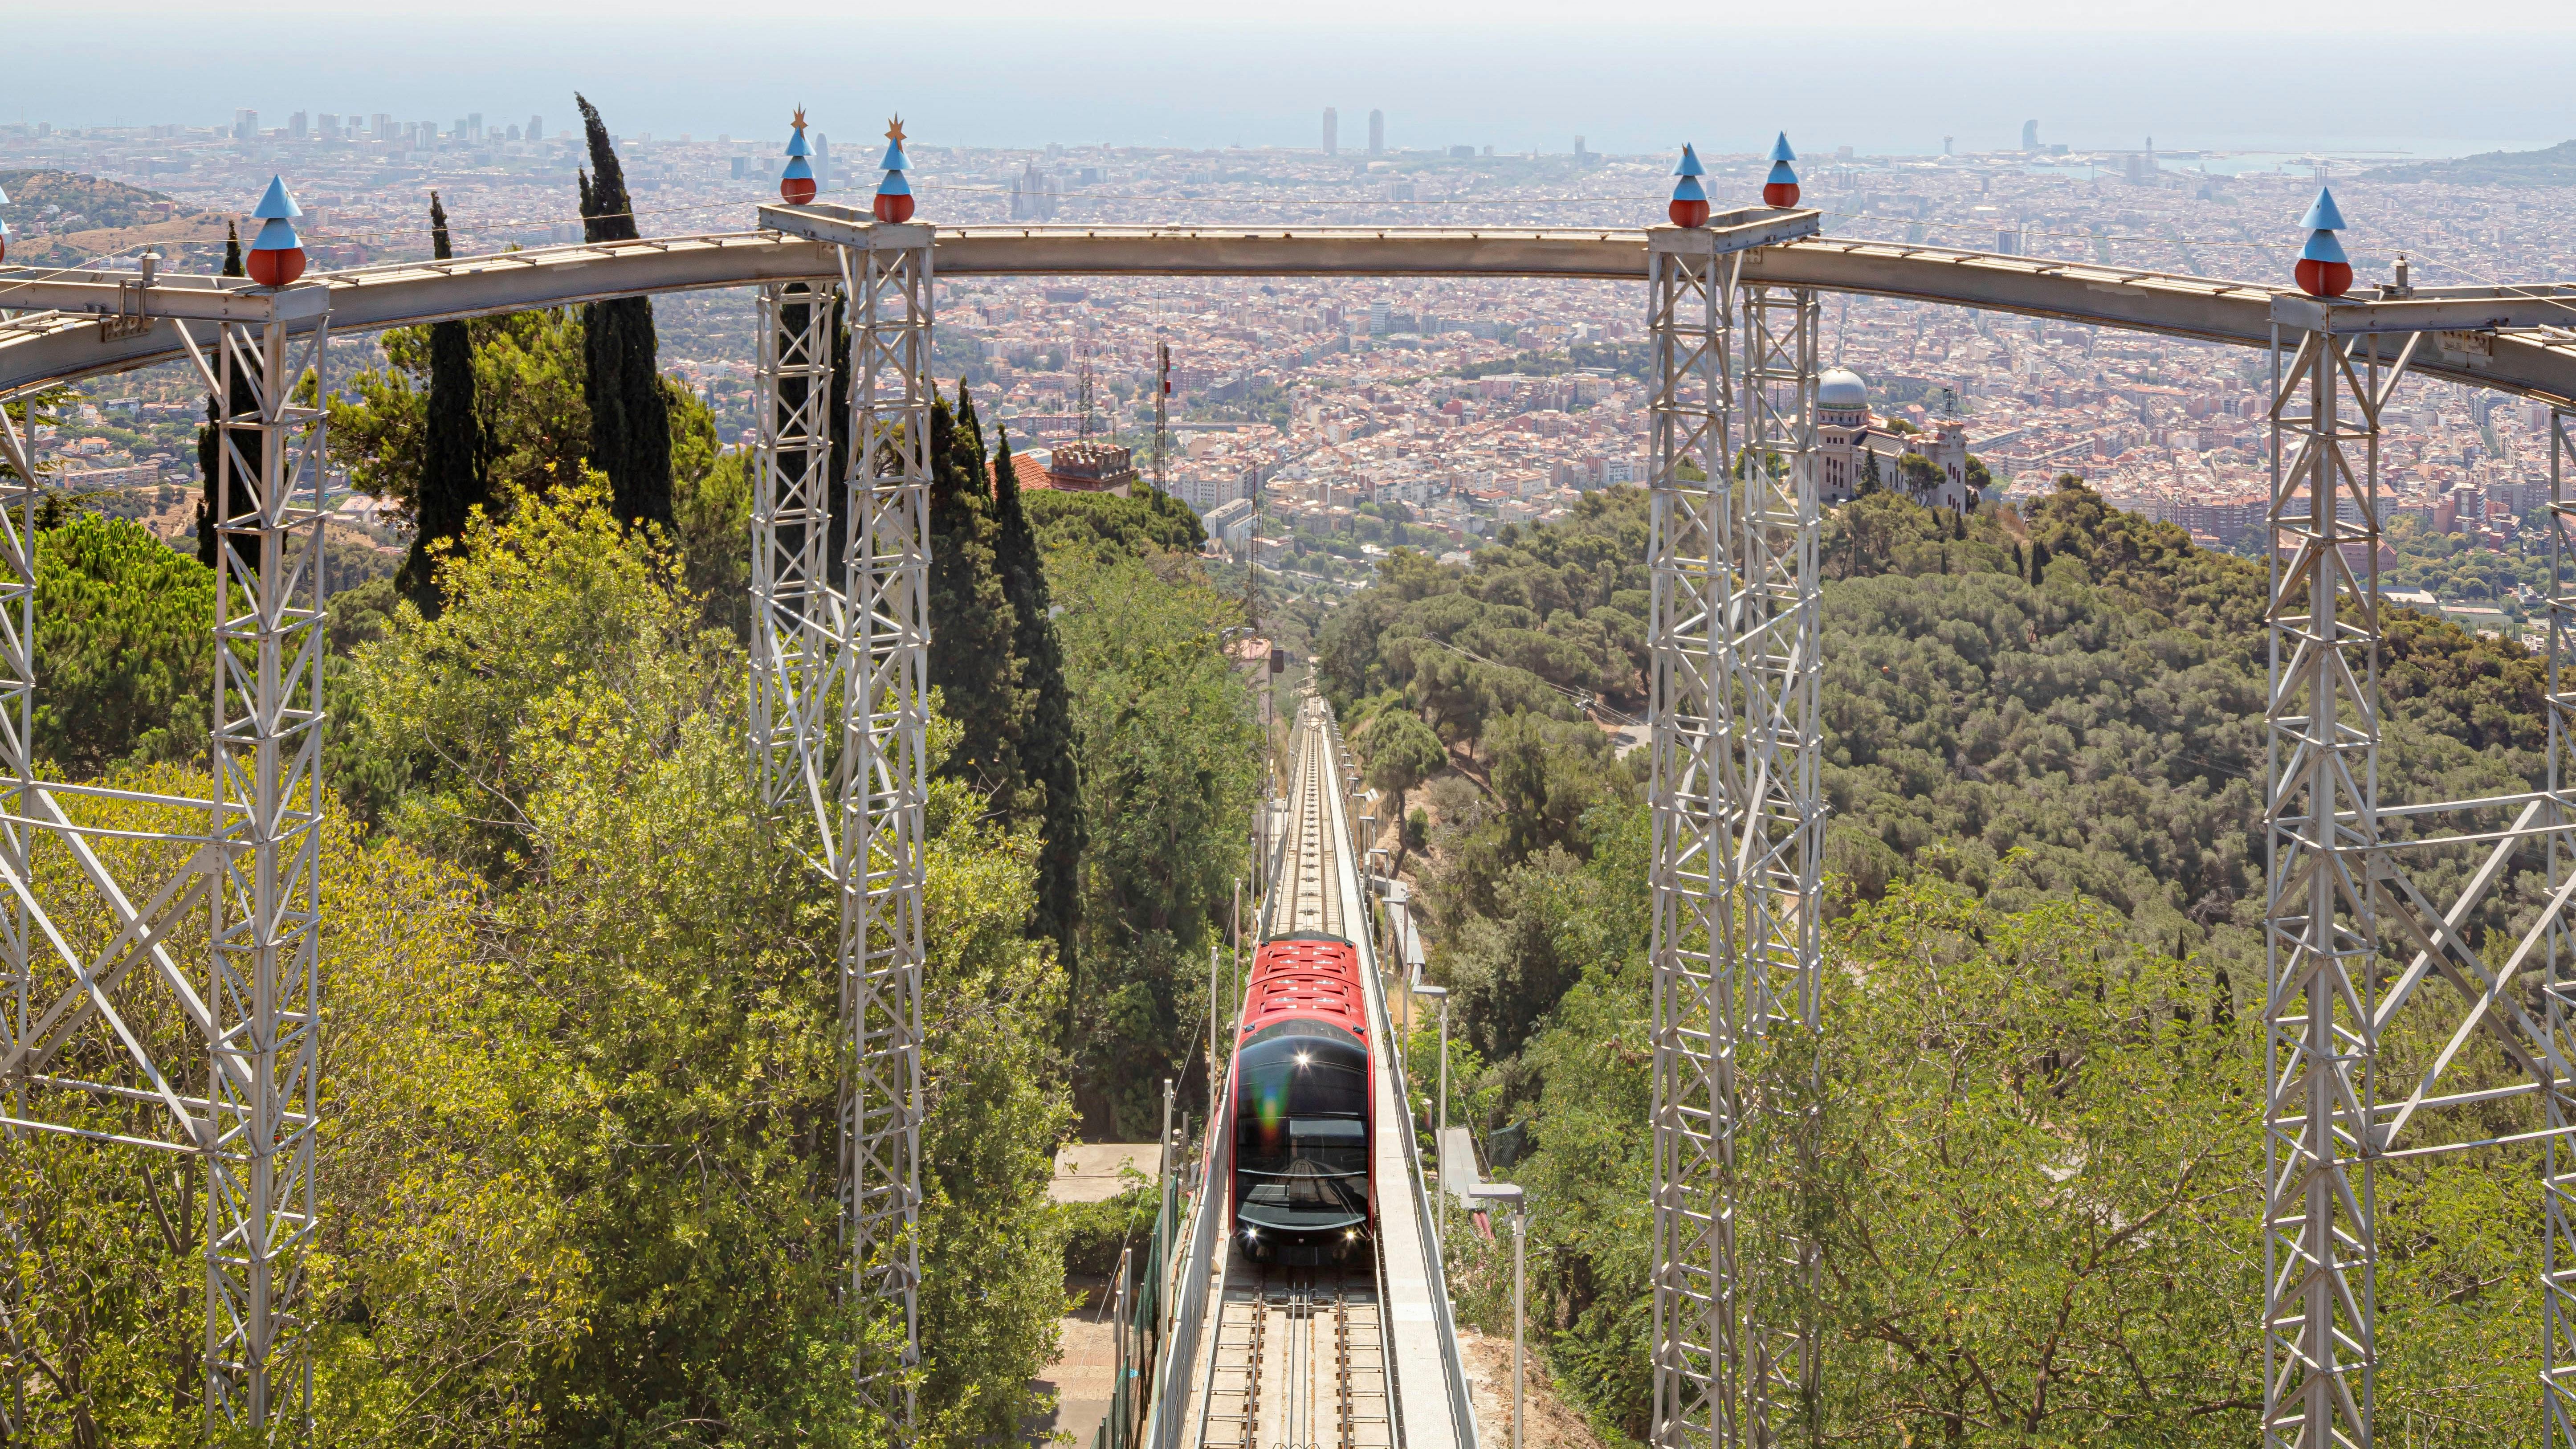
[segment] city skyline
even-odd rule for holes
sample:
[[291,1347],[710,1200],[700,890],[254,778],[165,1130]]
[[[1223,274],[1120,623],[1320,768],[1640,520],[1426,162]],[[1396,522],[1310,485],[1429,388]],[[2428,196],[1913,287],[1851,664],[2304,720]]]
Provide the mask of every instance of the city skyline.
[[[2346,30],[2322,42],[2246,33],[2220,43],[2175,34],[1859,27],[1723,37],[1684,25],[1663,36],[1630,22],[1573,31],[1484,25],[1451,32],[1381,27],[1363,47],[1317,29],[1030,22],[1013,28],[1013,53],[1088,78],[1080,88],[1029,86],[1014,66],[993,67],[984,37],[935,23],[814,21],[803,32],[817,59],[806,77],[780,79],[758,26],[700,31],[648,8],[621,33],[619,54],[599,57],[588,29],[539,10],[516,29],[524,42],[495,53],[485,32],[408,15],[319,17],[222,68],[205,68],[182,34],[147,25],[119,53],[129,84],[100,88],[74,67],[21,74],[0,121],[69,124],[219,123],[243,106],[281,116],[297,108],[444,116],[460,107],[494,114],[567,113],[573,90],[590,95],[622,133],[756,133],[798,103],[822,119],[907,114],[922,145],[1078,144],[1313,147],[1324,106],[1350,111],[1354,143],[1368,110],[1384,110],[1391,149],[1494,145],[1500,153],[1563,149],[1580,133],[1596,153],[1650,153],[1690,140],[1716,153],[1755,149],[1784,127],[1807,144],[1881,154],[1938,154],[1945,136],[1967,151],[2010,148],[2033,116],[2051,138],[2081,147],[2134,146],[2149,133],[2171,148],[2405,150],[2431,155],[2554,144],[2568,128],[2553,80],[2576,64],[2576,31],[2538,26],[2507,47],[2467,31],[2417,37]],[[2444,66],[2473,66],[2483,82],[2473,90],[2406,88],[2357,106],[2340,78],[2359,68]],[[11,33],[38,49],[95,43],[69,18],[13,20]],[[1819,85],[1819,75],[1954,76],[1960,84]],[[129,98],[149,95],[155,113],[143,116]]]

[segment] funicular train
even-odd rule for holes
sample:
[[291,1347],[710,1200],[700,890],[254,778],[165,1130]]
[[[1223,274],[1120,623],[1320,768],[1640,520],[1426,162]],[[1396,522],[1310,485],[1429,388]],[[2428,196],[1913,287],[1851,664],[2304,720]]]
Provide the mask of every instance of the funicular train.
[[1268,939],[1255,953],[1235,1054],[1230,1208],[1242,1250],[1256,1260],[1303,1267],[1343,1261],[1373,1237],[1375,1201],[1370,1173],[1373,1113],[1364,988],[1357,951],[1349,941],[1317,933],[1300,933]]

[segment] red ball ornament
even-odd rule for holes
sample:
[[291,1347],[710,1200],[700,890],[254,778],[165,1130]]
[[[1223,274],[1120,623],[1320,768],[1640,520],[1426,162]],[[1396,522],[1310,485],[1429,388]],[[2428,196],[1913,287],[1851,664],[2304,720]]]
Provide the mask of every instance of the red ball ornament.
[[1795,183],[1773,183],[1764,185],[1763,198],[1766,205],[1773,208],[1782,209],[1796,206],[1800,195],[1800,188]]
[[877,221],[889,224],[900,224],[909,220],[914,212],[915,203],[912,195],[879,193],[874,198],[872,212]]
[[783,200],[790,205],[801,205],[812,201],[817,194],[817,182],[811,177],[781,178],[780,193]]
[[1668,215],[1673,224],[1685,228],[1696,228],[1705,224],[1711,212],[1710,203],[1704,199],[1690,200],[1676,198],[1668,203]]
[[6,236],[0,236],[0,262],[5,262],[6,250]]
[[2350,263],[2321,261],[2303,258],[2296,263],[2296,283],[2302,291],[2312,296],[2324,298],[2340,297],[2348,292],[2354,279]]
[[246,269],[252,281],[263,287],[283,287],[296,281],[304,272],[308,260],[302,248],[254,250],[247,254]]

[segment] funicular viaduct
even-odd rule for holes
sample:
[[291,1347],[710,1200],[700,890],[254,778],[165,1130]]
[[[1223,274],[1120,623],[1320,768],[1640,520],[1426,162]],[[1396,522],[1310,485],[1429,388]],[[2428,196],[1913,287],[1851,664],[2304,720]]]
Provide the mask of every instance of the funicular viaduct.
[[[1810,1243],[1744,1209],[1740,1163],[1805,1148],[1817,1104],[1819,926],[1818,501],[1812,460],[1819,292],[1910,298],[2267,349],[2274,362],[2267,753],[2266,1444],[2373,1443],[2378,1165],[2411,1156],[2514,1144],[2543,1159],[2545,1337],[2536,1354],[2546,1442],[2576,1446],[2576,1096],[2567,915],[2576,893],[2576,778],[2570,778],[2568,479],[2576,445],[2576,287],[2380,288],[2352,297],[2071,262],[1827,238],[1792,190],[1770,205],[1639,229],[941,227],[809,201],[760,208],[759,228],[368,268],[265,287],[234,278],[0,268],[0,401],[64,381],[186,358],[219,397],[246,383],[256,406],[222,425],[221,610],[209,797],[161,801],[203,823],[160,839],[183,864],[164,879],[119,880],[82,808],[108,791],[44,780],[32,755],[35,468],[27,423],[0,418],[0,935],[8,973],[0,1125],[197,1157],[207,1169],[208,1420],[296,1436],[311,1387],[299,1350],[303,1261],[328,1198],[313,1174],[324,904],[319,893],[322,416],[294,393],[335,335],[643,294],[726,287],[760,290],[762,411],[754,521],[754,769],[775,809],[809,813],[842,900],[843,1193],[853,1293],[876,1305],[896,1347],[860,1354],[854,1390],[906,1426],[916,1317],[928,409],[934,276],[1086,275],[1560,277],[1641,282],[1652,341],[1656,1437],[1660,1449],[1732,1449],[1806,1438],[1819,1375]],[[2410,372],[2523,395],[2550,405],[2548,772],[2541,790],[2478,800],[2388,803],[2379,798],[2378,418]],[[1471,1449],[1476,1437],[1425,1214],[1409,1212],[1410,1282],[1387,1305],[1432,1366],[1390,1404],[1395,1442]],[[2459,928],[2514,854],[2540,846],[2548,861],[2546,901],[2499,968]],[[1359,913],[1348,766],[1327,723],[1307,829],[1335,837],[1340,908]],[[57,851],[119,926],[102,950],[76,950],[36,892],[33,857]],[[173,997],[207,1055],[190,1067],[155,1058],[117,1013],[128,980]],[[2409,853],[2449,846],[2485,853],[2458,899],[2433,901],[2409,879]],[[834,305],[848,322],[850,475],[828,477]],[[51,1105],[86,1096],[157,1108],[167,1130],[150,1137],[95,1132]],[[2417,1080],[2380,1070],[2381,1036],[2413,1014],[2451,1044]],[[1189,1354],[1172,1355],[1147,1422],[1157,1449],[1202,1440],[1184,1413]],[[2541,1128],[2499,1140],[2457,1130],[2461,1107],[2537,1095]],[[1205,1315],[1213,1214],[1202,1192],[1172,1326]],[[2478,1092],[2452,1085],[2461,1046],[2483,1033],[2526,1079]],[[183,963],[167,942],[189,912],[206,913],[210,959]],[[78,1040],[122,1063],[114,1081],[59,1070]],[[1427,1202],[1407,1133],[1402,1147],[1387,1191]],[[847,534],[829,538],[833,489],[847,490]]]

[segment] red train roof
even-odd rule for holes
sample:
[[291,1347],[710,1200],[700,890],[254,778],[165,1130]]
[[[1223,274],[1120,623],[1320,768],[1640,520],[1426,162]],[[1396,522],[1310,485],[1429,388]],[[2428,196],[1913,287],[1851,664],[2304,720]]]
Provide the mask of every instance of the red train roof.
[[1346,941],[1310,938],[1273,940],[1256,950],[1241,1031],[1247,1034],[1284,1019],[1321,1018],[1366,1039],[1366,1007],[1356,948]]

